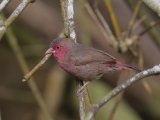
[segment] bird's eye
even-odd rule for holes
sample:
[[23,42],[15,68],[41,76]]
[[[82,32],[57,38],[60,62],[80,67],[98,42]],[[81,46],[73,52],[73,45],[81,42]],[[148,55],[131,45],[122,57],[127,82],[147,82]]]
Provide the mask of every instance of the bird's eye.
[[58,49],[61,47],[57,46],[57,50]]

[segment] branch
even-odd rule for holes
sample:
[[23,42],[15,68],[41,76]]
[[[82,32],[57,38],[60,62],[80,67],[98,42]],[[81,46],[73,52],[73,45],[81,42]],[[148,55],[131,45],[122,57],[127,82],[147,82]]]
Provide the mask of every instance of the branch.
[[22,80],[24,82],[30,79],[33,74],[42,66],[43,66],[43,65],[51,56],[51,54],[47,54],[47,55],[43,57],[41,61],[29,72],[26,74]]
[[[61,0],[62,14],[63,12],[64,23],[65,35],[70,38],[76,43],[77,42],[76,37],[75,27],[74,20],[74,0]],[[83,93],[79,95],[78,96],[79,102],[80,116],[80,120],[84,120],[87,112],[88,112],[90,106],[90,102],[88,94],[87,89],[85,88]],[[81,87],[86,83],[84,82],[82,83],[79,79],[78,82],[78,90],[77,90],[78,92],[80,88],[81,90]]]
[[134,25],[135,25],[138,14],[138,12],[139,12],[142,5],[142,1],[138,1],[138,3],[137,3],[132,16],[130,22],[129,20],[129,24],[127,30],[127,36],[130,37],[131,36]]
[[[118,45],[118,43],[115,38],[111,31],[112,30],[108,30],[110,29],[108,25],[106,24],[108,23],[104,23],[104,18],[101,17],[103,17],[100,13],[98,9],[96,7],[96,13],[95,15],[94,11],[88,2],[86,2],[85,5],[85,7],[88,12],[92,18],[95,22],[96,24],[99,28],[109,44],[114,48],[116,49]],[[98,15],[99,19],[97,18]],[[102,24],[100,23],[101,20]],[[102,25],[103,23],[104,27]],[[97,16],[96,15],[97,13]],[[100,18],[100,21],[99,20]]]
[[111,38],[109,40],[113,45],[116,50],[118,45],[118,44],[117,40],[111,30],[107,22],[100,11],[99,10],[98,8],[95,8],[95,13],[96,11],[97,16],[103,25],[105,30],[106,30],[105,33],[106,34],[107,33],[109,38]]
[[23,0],[13,12],[9,17],[4,23],[0,25],[0,41],[3,36],[5,32],[9,25],[11,25],[14,21],[20,14],[21,12],[22,14],[22,11],[26,8],[29,3],[33,2],[33,0]]
[[142,36],[153,28],[159,25],[160,24],[160,20],[159,20],[155,22],[154,22],[147,28],[138,34],[138,36],[142,37],[140,36]]
[[112,6],[111,1],[112,0],[104,0],[104,3],[105,5],[108,10],[112,23],[113,27],[115,31],[116,37],[120,37],[121,36],[121,32],[120,27],[118,23],[118,21]]
[[160,73],[160,64],[158,65],[157,65],[150,69],[145,70],[137,74],[131,78],[119,85],[115,88],[106,96],[91,108],[88,114],[87,118],[89,118],[86,120],[91,120],[98,110],[104,105],[109,102],[112,98],[116,96],[121,92],[125,90],[127,88],[132,85],[136,82],[142,79],[142,78],[146,78],[145,77]]
[[73,7],[74,0],[61,0],[61,5],[64,22],[64,25],[65,35],[70,38],[76,43],[77,42],[76,37],[75,29],[74,20],[74,5]]
[[[17,39],[11,29],[9,28],[6,33],[6,36],[9,43],[13,51],[16,56],[17,59],[24,74],[28,73],[29,69],[20,48],[17,42]],[[29,86],[35,98],[36,99],[39,106],[42,112],[45,116],[47,120],[53,120],[44,101],[41,94],[40,93],[38,88],[35,82],[34,81],[33,77],[30,81],[28,81]]]
[[3,0],[0,4],[0,12],[5,8],[10,1],[11,0]]
[[160,0],[143,0],[144,3],[148,6],[160,16]]

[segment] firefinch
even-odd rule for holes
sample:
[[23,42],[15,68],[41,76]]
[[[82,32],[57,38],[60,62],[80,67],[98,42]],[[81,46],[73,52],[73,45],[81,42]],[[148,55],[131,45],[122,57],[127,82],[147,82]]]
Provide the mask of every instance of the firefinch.
[[111,71],[120,70],[133,70],[138,72],[141,71],[136,68],[126,64],[124,64],[106,52],[90,47],[88,47],[78,43],[74,43],[68,38],[58,38],[56,39],[55,39],[51,42],[50,47],[46,52],[46,54],[53,54],[54,57],[62,69],[63,69],[69,73],[79,78],[84,81],[89,81],[97,79],[99,79],[106,73]]

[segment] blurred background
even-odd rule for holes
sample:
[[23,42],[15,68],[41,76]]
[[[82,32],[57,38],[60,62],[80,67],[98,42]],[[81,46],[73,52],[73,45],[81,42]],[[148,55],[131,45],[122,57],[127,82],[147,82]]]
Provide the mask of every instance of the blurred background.
[[[26,70],[26,64],[30,70],[43,58],[45,52],[49,46],[49,43],[63,31],[63,19],[61,11],[60,0],[37,0],[33,3],[29,4],[23,12],[9,28],[9,29],[0,42],[0,114],[1,120],[47,120],[45,110],[41,110],[37,102],[36,97],[33,91],[33,82],[23,82],[21,81]],[[160,28],[158,24],[160,19],[156,13],[155,13],[143,3],[138,0],[110,0],[93,0],[85,1],[75,0],[75,18],[77,38],[80,43],[106,51],[126,63],[137,67],[143,70],[151,67],[159,63],[160,59]],[[96,116],[96,120],[160,120],[160,76],[157,75],[141,81],[128,88],[123,94],[115,98],[101,109]],[[79,120],[79,105],[76,93],[76,82],[75,78],[61,70],[54,59],[50,58],[36,73],[33,80],[36,84],[38,89],[46,104],[48,114],[54,118],[54,120]],[[107,73],[102,80],[92,82],[88,87],[91,103],[96,103],[106,95],[112,89],[118,84],[134,75],[136,73],[126,71]],[[21,1],[22,0],[12,0],[2,12],[7,17],[9,16]],[[118,46],[113,45],[111,39],[106,30],[107,26],[106,23],[111,28],[109,29],[116,40]],[[150,26],[154,27],[150,30]]]

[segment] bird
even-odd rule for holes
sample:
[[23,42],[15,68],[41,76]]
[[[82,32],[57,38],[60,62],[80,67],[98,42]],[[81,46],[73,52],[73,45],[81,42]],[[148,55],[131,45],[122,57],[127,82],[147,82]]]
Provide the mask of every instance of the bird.
[[118,60],[114,57],[108,53],[98,49],[91,47],[86,46],[82,44],[73,42],[70,38],[60,38],[58,37],[52,41],[49,48],[46,52],[45,54],[52,54],[55,59],[58,63],[62,69],[74,76],[82,80],[87,82],[87,84],[85,86],[89,83],[87,81],[97,80],[103,77],[103,75],[107,73],[108,72],[119,70],[132,70],[136,72],[140,72],[140,70],[138,68],[125,64]]

